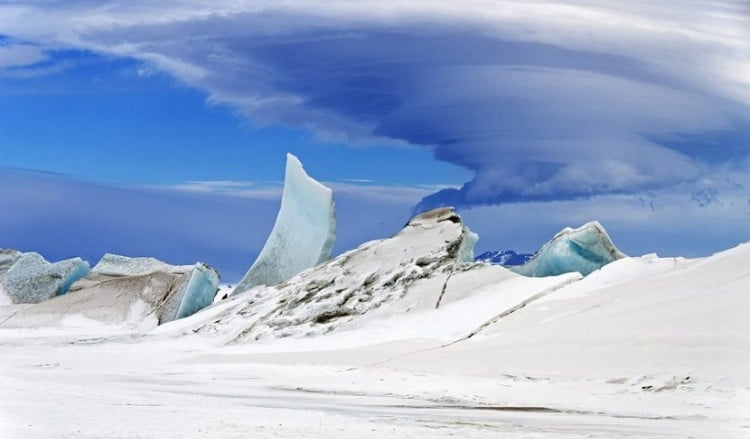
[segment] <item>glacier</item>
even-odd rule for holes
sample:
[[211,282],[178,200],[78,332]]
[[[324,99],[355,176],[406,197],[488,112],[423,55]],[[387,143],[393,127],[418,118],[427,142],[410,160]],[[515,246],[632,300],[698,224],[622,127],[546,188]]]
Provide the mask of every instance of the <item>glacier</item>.
[[559,232],[547,243],[527,262],[523,265],[507,267],[511,270],[524,276],[535,277],[553,276],[576,271],[585,276],[616,260],[626,257],[623,253],[618,250],[600,223],[594,221],[585,224],[577,229],[566,228]]
[[89,264],[80,258],[74,258],[54,263],[50,263],[39,254],[34,252],[24,253],[13,250],[1,250],[0,255],[0,291],[5,296],[5,300],[14,303],[38,303],[66,293],[73,283],[87,275],[90,269]]
[[312,178],[307,174],[298,158],[291,154],[287,154],[284,186],[281,205],[275,224],[264,246],[256,260],[231,294],[239,293],[260,285],[274,285],[288,279],[304,270],[315,266],[330,259],[335,239],[335,207],[332,190]]

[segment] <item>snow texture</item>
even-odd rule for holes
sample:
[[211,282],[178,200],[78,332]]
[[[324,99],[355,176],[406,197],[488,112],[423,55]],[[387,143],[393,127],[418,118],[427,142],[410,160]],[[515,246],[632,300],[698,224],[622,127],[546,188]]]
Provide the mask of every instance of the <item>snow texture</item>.
[[74,282],[83,277],[89,272],[90,268],[88,263],[80,258],[75,258],[53,263],[48,262],[39,253],[22,253],[11,250],[4,250],[0,255],[0,294],[8,298],[13,303],[38,303],[59,295],[65,294]]
[[274,227],[257,259],[234,290],[234,294],[242,292],[259,285],[274,285],[288,279],[304,270],[317,265],[330,259],[333,246],[335,242],[335,214],[332,190],[308,176],[299,160],[291,154],[287,154],[284,188],[280,209]]
[[525,276],[538,277],[552,276],[570,272],[578,272],[585,276],[616,260],[626,257],[616,247],[601,224],[594,221],[586,224],[576,229],[566,228],[557,234],[537,252],[533,258],[523,265],[512,267],[510,269]]

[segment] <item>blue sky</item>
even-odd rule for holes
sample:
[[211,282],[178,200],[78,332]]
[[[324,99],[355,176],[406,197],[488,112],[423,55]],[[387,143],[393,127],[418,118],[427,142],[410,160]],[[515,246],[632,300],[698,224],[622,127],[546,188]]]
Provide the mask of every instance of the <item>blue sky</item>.
[[338,251],[396,232],[413,211],[448,204],[456,206],[481,237],[478,250],[511,248],[531,252],[562,227],[598,218],[625,252],[700,256],[750,239],[750,10],[747,2],[660,1],[652,2],[562,2],[464,1],[361,2],[167,1],[6,1],[0,4],[0,176],[0,246],[40,251],[51,258],[82,254],[94,262],[104,251],[154,255],[180,264],[199,259],[217,264],[230,279],[238,277],[260,248],[275,214],[286,151],[299,155],[311,175],[333,186],[341,202]]

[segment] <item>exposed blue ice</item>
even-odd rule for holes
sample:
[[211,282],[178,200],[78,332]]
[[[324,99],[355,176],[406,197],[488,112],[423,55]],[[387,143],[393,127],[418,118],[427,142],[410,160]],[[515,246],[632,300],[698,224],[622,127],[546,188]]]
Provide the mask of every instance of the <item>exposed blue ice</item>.
[[196,263],[194,269],[182,295],[182,299],[175,318],[178,319],[189,316],[210,305],[213,301],[219,286],[219,275],[214,269],[202,263]]
[[615,246],[602,226],[597,222],[590,222],[577,229],[567,228],[557,234],[546,244],[525,264],[508,268],[520,274],[531,277],[539,277],[552,276],[570,272],[578,272],[585,276],[618,259],[625,257]]
[[293,155],[287,154],[284,188],[281,205],[274,227],[257,259],[234,290],[232,294],[245,291],[257,285],[274,285],[290,278],[304,270],[310,268],[330,259],[335,239],[335,214],[332,190],[313,179],[306,174],[300,161]]
[[55,296],[65,294],[73,283],[87,275],[90,270],[89,264],[80,258],[75,258],[54,263],[50,263],[37,253],[13,253],[5,251],[0,257],[0,286],[13,303],[37,303],[51,298]]
[[479,239],[479,235],[471,230],[465,225],[463,227],[463,238],[460,245],[458,254],[457,261],[461,263],[469,263],[474,262],[474,250],[475,246]]

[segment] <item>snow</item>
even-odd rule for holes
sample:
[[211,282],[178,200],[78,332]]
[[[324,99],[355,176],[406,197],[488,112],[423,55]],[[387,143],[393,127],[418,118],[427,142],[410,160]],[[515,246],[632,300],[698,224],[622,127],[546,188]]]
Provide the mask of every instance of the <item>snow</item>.
[[615,246],[602,226],[597,222],[590,222],[576,229],[566,228],[557,234],[536,253],[534,257],[524,264],[510,269],[522,275],[536,277],[551,276],[569,272],[578,272],[585,276],[616,260],[626,257]]
[[240,293],[258,285],[274,285],[288,279],[306,269],[317,265],[330,259],[335,239],[335,215],[332,191],[306,174],[300,161],[291,154],[287,154],[284,188],[281,205],[274,227],[258,257],[235,289],[234,293]]
[[[324,438],[441,437],[579,438],[588,437],[638,437],[661,438],[705,437],[742,438],[750,432],[750,294],[750,244],[704,258],[621,257],[584,277],[578,273],[526,278],[500,266],[464,262],[462,254],[476,239],[452,209],[440,209],[416,217],[392,238],[373,241],[273,286],[259,286],[219,301],[194,315],[156,327],[154,306],[142,294],[119,309],[115,292],[137,279],[149,279],[137,288],[176,281],[169,273],[113,276],[79,300],[87,303],[98,298],[111,319],[113,306],[127,315],[131,325],[112,325],[69,302],[86,288],[36,305],[0,306],[0,388],[0,438],[168,438],[319,437]],[[38,325],[40,307],[59,318],[57,325]]]
[[10,253],[6,252],[2,261],[2,271],[0,271],[0,286],[5,296],[9,297],[13,303],[38,303],[59,295],[65,294],[73,283],[86,275],[90,269],[88,263],[79,258],[69,259],[52,264],[47,261],[38,253]]

